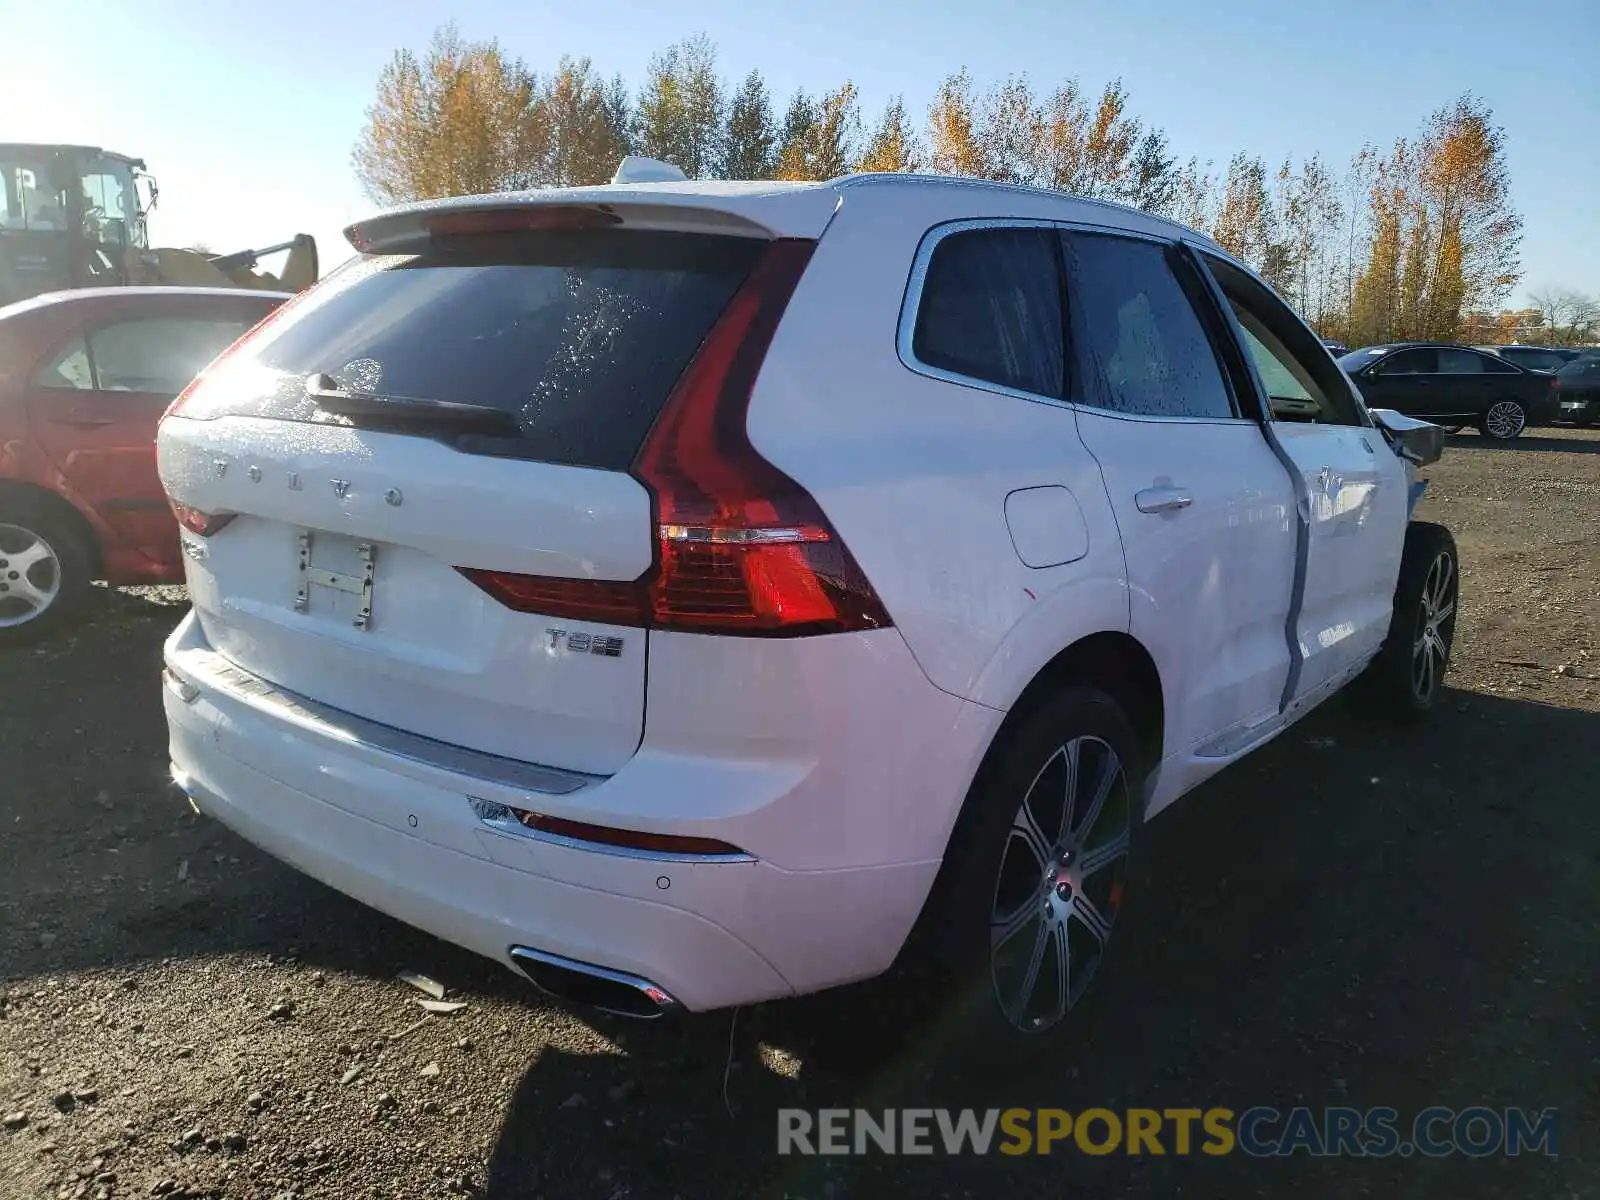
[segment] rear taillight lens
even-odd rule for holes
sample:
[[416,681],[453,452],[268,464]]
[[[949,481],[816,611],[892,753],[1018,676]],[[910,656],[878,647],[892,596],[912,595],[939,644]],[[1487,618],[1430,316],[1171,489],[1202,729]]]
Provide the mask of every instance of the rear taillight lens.
[[864,630],[893,624],[870,584],[814,499],[796,482],[759,455],[749,441],[745,425],[751,392],[778,324],[815,248],[812,241],[781,240],[771,243],[679,379],[634,464],[634,474],[652,491],[656,506],[657,559],[652,572],[630,584],[535,577],[469,570],[462,572],[509,607],[556,616],[673,630],[752,636],[791,636]]
[[231,522],[237,514],[232,513],[210,514],[176,501],[169,501],[179,523],[184,529],[203,537],[207,537],[217,532]]

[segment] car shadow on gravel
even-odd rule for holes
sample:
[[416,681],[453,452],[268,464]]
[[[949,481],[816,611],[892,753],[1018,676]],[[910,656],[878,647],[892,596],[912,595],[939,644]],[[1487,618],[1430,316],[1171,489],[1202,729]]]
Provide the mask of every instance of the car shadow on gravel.
[[[1598,1102],[1590,1041],[1579,1018],[1594,1016],[1594,906],[1600,899],[1600,816],[1584,783],[1600,777],[1600,714],[1451,691],[1433,721],[1414,732],[1377,729],[1338,703],[1208,785],[1151,826],[1156,888],[1134,947],[1086,1025],[1015,1066],[989,1061],[936,1006],[907,1021],[871,986],[673,1023],[594,1022],[625,1053],[596,1084],[593,1059],[548,1050],[531,1065],[512,1098],[488,1169],[487,1196],[761,1196],[988,1195],[1003,1185],[1054,1194],[1349,1194],[1554,1195],[1583,1168],[1572,1156],[1580,1113]],[[1059,1148],[1053,1156],[806,1158],[777,1155],[778,1108],[1152,1108],[1393,1106],[1407,1119],[1433,1105],[1562,1108],[1565,1157],[1433,1160],[1175,1155],[1103,1156]]]

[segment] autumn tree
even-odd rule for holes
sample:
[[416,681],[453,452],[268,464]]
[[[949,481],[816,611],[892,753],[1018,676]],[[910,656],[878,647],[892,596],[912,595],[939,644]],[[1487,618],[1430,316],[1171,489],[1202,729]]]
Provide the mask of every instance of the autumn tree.
[[1031,185],[1039,182],[1043,171],[1041,156],[1044,133],[1044,116],[1025,77],[1013,77],[989,91],[981,100],[974,137],[978,148],[978,173],[989,179],[1012,184]]
[[797,92],[786,115],[777,178],[792,180],[827,180],[849,173],[860,136],[860,121],[856,87],[848,81],[841,87],[814,100]]
[[970,74],[964,68],[941,82],[929,107],[927,133],[930,163],[933,172],[985,178],[987,169],[977,135],[976,103]]
[[352,155],[356,175],[369,197],[383,204],[528,187],[537,183],[548,147],[548,126],[543,116],[537,79],[520,60],[507,56],[496,41],[466,42],[452,24],[436,30],[428,49],[420,58],[408,50],[397,51],[380,75],[377,94]]
[[889,101],[870,137],[856,169],[860,171],[887,172],[912,172],[921,170],[924,164],[922,147],[908,119],[902,97],[897,95]]
[[[619,113],[616,85],[607,85],[595,73],[589,59],[573,60],[563,57],[556,73],[539,88],[539,111],[546,130],[544,160],[541,166],[539,183],[555,186],[590,185],[607,182],[629,149],[625,136],[627,111],[624,106]],[[626,92],[619,97],[625,106]]]
[[1175,157],[1171,154],[1165,133],[1158,129],[1148,129],[1140,139],[1129,162],[1121,198],[1131,205],[1149,213],[1166,216],[1171,214],[1177,199],[1179,177]]
[[768,90],[760,72],[751,70],[729,103],[727,121],[722,140],[722,158],[718,174],[725,179],[764,179],[771,176],[777,165],[779,133],[775,126]]
[[692,179],[710,177],[720,164],[724,98],[720,80],[716,73],[716,48],[707,36],[699,34],[681,41],[652,57],[637,105],[636,144],[640,153],[673,163]]

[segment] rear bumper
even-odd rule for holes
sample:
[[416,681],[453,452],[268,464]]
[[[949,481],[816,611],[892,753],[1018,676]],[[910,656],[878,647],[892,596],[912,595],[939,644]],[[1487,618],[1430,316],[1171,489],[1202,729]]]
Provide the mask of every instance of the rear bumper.
[[[525,947],[649,980],[690,1010],[703,1010],[810,991],[875,975],[890,966],[921,907],[937,869],[938,858],[798,870],[781,868],[757,855],[739,861],[698,861],[508,834],[482,818],[484,809],[502,804],[606,824],[609,814],[633,808],[628,792],[677,793],[687,798],[728,792],[730,768],[741,780],[748,810],[792,808],[796,791],[793,765],[689,759],[679,753],[656,765],[642,752],[626,771],[558,796],[451,770],[324,727],[264,701],[261,692],[213,670],[216,659],[191,613],[168,640],[165,698],[173,773],[197,807],[270,853],[336,889],[409,924],[510,966],[512,947]],[[811,823],[844,824],[848,806],[874,802],[872,796],[802,796]],[[704,824],[692,821],[683,832],[704,834]],[[964,790],[964,783],[946,778],[942,787]]]

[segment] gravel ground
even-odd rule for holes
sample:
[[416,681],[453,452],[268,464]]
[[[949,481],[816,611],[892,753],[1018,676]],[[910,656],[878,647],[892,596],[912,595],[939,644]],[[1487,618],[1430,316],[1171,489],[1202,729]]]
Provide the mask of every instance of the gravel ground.
[[[183,608],[180,588],[105,592],[92,621],[67,641],[0,656],[0,1196],[417,1197],[985,1196],[1022,1188],[1045,1195],[1600,1197],[1597,919],[1600,915],[1600,436],[1544,430],[1503,449],[1463,434],[1436,468],[1423,514],[1453,528],[1464,556],[1464,597],[1450,695],[1423,730],[1391,734],[1337,701],[1155,822],[1151,842],[1160,889],[1144,936],[1092,1022],[1019,1075],[972,1064],[947,1022],[904,1023],[871,988],[650,1026],[593,1017],[543,1003],[506,970],[409,930],[290,871],[191,811],[168,787],[157,678],[161,640]],[[775,1155],[776,1107],[876,1106],[1393,1106],[1408,1116],[1430,1104],[1559,1107],[1559,1157],[1412,1159],[1138,1157],[781,1159]],[[426,971],[467,1007],[451,1015],[427,1015],[395,973]]]

